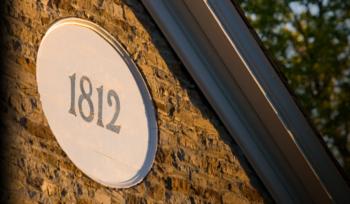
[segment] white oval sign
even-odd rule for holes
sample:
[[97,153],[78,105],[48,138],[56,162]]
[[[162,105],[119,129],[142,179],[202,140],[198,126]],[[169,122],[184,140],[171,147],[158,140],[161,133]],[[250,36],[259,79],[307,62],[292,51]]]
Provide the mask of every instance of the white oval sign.
[[85,20],[74,18],[69,18],[58,21],[49,28],[40,45],[37,58],[37,82],[42,106],[50,127],[58,142],[71,161],[88,176],[101,184],[112,187],[121,188],[129,187],[138,183],[146,176],[152,165],[155,156],[157,143],[157,128],[155,112],[151,98],[146,85],[138,69],[124,49],[104,30],[95,24]]

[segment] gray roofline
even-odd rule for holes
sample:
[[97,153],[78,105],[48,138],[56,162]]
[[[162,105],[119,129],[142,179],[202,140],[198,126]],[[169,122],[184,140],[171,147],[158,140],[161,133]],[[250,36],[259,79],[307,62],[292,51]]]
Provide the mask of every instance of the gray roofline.
[[300,110],[267,57],[257,42],[239,13],[230,0],[170,0],[166,1],[158,0],[142,0],[144,4],[187,69],[206,97],[220,118],[231,135],[240,146],[253,167],[275,200],[279,203],[345,203],[350,194],[349,187]]

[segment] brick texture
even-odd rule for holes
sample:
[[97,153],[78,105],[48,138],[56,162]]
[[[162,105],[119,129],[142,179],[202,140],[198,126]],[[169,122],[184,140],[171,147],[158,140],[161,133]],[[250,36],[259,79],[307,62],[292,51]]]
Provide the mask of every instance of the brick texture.
[[[269,196],[247,163],[239,148],[228,134],[166,41],[141,3],[135,0],[3,0],[0,6],[1,18],[1,53],[3,65],[1,69],[1,119],[0,127],[2,132],[1,143],[1,160],[2,178],[0,202],[13,203],[253,203],[272,202]],[[143,182],[134,187],[126,189],[114,189],[105,187],[91,180],[73,165],[59,146],[49,128],[41,107],[36,82],[36,55],[40,41],[50,24],[61,18],[71,16],[88,19],[102,26],[116,38],[130,54],[138,66],[148,85],[156,107],[159,127],[159,144],[153,168]]]

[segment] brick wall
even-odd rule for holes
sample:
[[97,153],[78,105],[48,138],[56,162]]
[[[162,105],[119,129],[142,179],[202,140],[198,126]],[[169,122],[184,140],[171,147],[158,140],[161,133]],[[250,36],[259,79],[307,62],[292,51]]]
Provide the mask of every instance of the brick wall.
[[[271,202],[270,198],[247,163],[238,147],[228,134],[158,29],[140,2],[135,0],[122,1],[116,0],[3,0],[0,6],[1,18],[1,53],[3,65],[1,69],[1,119],[0,127],[2,132],[1,143],[1,159],[2,179],[0,201],[12,203],[125,203],[152,203],[156,202],[173,203],[252,203]],[[159,132],[159,144],[153,168],[143,182],[133,188],[118,190],[104,187],[90,179],[73,165],[59,146],[49,128],[41,107],[35,78],[36,70],[35,60],[40,41],[50,24],[56,20],[68,16],[73,16],[91,20],[105,28],[126,48],[138,66],[148,85],[157,109]]]

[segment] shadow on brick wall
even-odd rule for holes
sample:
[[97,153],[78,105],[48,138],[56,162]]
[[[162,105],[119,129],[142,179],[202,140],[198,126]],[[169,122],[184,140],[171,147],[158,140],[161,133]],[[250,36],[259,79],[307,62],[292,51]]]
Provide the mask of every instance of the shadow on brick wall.
[[6,145],[8,138],[7,129],[5,123],[6,112],[7,110],[6,102],[2,96],[6,95],[6,86],[4,78],[4,73],[5,69],[4,62],[6,54],[5,40],[6,36],[5,26],[4,13],[4,8],[7,0],[0,1],[0,202],[4,201],[6,196],[5,192],[8,185],[9,181],[6,176],[7,165],[6,156]]

